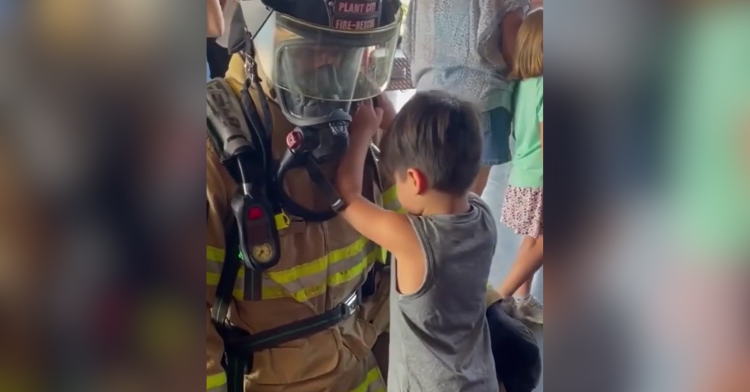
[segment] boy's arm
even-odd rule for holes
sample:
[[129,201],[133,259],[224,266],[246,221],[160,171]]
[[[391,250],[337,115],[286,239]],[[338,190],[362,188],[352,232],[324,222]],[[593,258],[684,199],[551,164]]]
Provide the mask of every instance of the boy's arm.
[[362,139],[370,136],[362,134],[352,134],[349,148],[340,163],[336,183],[337,189],[346,205],[341,214],[353,228],[369,239],[381,246],[398,258],[411,259],[411,255],[417,255],[421,256],[422,252],[420,243],[409,220],[405,215],[392,211],[387,210],[371,202],[362,196],[362,188],[364,164],[369,145],[369,139]]

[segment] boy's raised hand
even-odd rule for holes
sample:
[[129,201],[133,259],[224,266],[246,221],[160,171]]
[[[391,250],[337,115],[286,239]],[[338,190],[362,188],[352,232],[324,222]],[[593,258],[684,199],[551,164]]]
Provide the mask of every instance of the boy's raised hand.
[[390,130],[392,124],[396,116],[396,111],[394,106],[391,100],[387,97],[385,93],[383,93],[373,99],[376,107],[382,109],[383,111],[382,121],[380,125],[381,129],[386,132]]
[[352,119],[352,122],[349,127],[350,136],[354,138],[363,138],[369,141],[378,130],[383,119],[383,110],[373,106],[372,100],[367,100],[360,103]]

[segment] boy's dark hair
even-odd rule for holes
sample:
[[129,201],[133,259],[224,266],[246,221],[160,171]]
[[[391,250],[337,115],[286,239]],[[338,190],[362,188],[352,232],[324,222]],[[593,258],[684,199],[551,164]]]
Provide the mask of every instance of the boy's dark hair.
[[474,105],[441,91],[419,92],[407,102],[395,118],[390,130],[385,136],[383,142],[383,162],[386,169],[391,173],[403,174],[407,168],[415,168],[422,172],[427,178],[430,188],[453,195],[465,194],[471,187],[479,171],[482,148],[482,139],[480,127],[480,116]]

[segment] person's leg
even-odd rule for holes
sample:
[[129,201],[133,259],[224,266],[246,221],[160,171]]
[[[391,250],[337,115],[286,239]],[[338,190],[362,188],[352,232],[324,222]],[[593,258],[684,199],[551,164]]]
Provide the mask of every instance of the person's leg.
[[529,237],[524,237],[518,252],[517,257],[508,275],[498,289],[499,293],[504,297],[510,297],[519,290],[524,283],[528,282],[532,279],[534,274],[540,269],[543,263],[543,235],[537,238]]
[[484,120],[482,160],[482,165],[471,191],[480,196],[481,196],[485,188],[489,178],[491,167],[509,162],[511,158],[509,141],[511,128],[512,116],[510,112],[504,108],[500,107],[484,113]]
[[472,187],[472,192],[480,196],[481,196],[487,184],[489,177],[491,166],[484,166],[484,165],[480,167],[479,173]]
[[512,296],[522,298],[527,297],[531,295],[531,289],[533,282],[533,274],[532,277],[527,281],[523,283],[515,293],[514,292]]
[[509,186],[506,192],[501,220],[518,234],[524,236],[515,260],[508,274],[497,290],[503,298],[514,297],[514,317],[537,324],[543,324],[543,306],[530,293],[533,276],[542,267],[543,259],[543,189],[523,188]]
[[519,250],[518,256],[511,269],[509,274],[500,286],[499,291],[503,298],[513,297],[513,317],[518,319],[536,324],[543,324],[543,305],[535,298],[530,293],[531,284],[534,274],[542,267],[543,253],[543,237],[536,238],[530,237],[525,237]]

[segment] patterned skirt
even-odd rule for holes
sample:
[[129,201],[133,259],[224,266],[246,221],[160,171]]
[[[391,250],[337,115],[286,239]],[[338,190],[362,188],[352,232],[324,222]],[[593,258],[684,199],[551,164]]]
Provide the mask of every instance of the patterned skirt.
[[535,238],[543,235],[543,188],[525,188],[510,186],[509,184],[504,201],[500,221],[515,231],[516,234]]

